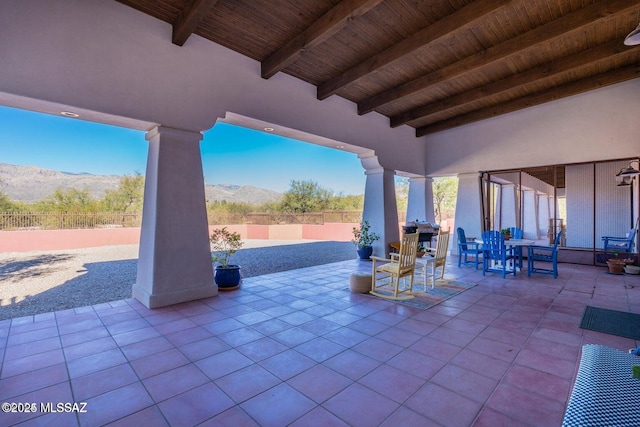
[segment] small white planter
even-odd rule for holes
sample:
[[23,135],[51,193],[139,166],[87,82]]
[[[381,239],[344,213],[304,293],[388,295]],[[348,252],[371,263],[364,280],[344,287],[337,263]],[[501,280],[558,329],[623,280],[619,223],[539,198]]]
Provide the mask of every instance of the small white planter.
[[640,274],[640,266],[628,265],[626,266],[625,267],[625,272],[628,274],[634,274],[636,275]]

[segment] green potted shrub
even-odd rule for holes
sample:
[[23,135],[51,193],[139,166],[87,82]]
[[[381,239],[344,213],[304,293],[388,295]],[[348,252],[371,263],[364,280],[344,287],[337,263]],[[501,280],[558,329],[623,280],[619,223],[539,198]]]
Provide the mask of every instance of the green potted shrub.
[[214,229],[210,237],[212,251],[212,260],[215,265],[214,281],[220,290],[229,290],[236,289],[240,286],[241,280],[241,266],[230,264],[229,260],[243,245],[240,234],[236,232],[231,232],[225,227],[218,229]]
[[377,234],[371,231],[371,227],[368,221],[364,220],[366,221],[362,221],[359,227],[353,227],[352,231],[354,236],[352,240],[357,249],[357,252],[360,259],[370,259],[373,250],[372,246],[374,242],[380,238]]
[[501,232],[504,236],[505,241],[506,240],[509,240],[511,238],[510,229],[506,228],[504,229],[502,229]]

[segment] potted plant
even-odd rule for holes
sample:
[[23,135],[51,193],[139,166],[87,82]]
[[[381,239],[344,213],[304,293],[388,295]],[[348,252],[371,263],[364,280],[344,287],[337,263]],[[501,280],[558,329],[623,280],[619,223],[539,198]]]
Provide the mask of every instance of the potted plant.
[[505,241],[506,240],[509,240],[511,238],[510,229],[506,228],[504,229],[502,229],[501,232],[504,236]]
[[352,241],[357,248],[358,255],[360,259],[370,259],[373,250],[372,246],[373,242],[374,242],[380,238],[376,233],[370,231],[370,226],[369,222],[365,220],[366,221],[362,221],[359,227],[353,227],[352,231],[354,236]]
[[212,260],[214,264],[219,264],[215,266],[214,281],[220,290],[231,290],[236,289],[240,286],[241,280],[241,275],[240,266],[229,264],[230,259],[243,245],[239,232],[231,232],[225,227],[218,229],[214,229],[210,237],[211,247],[213,251],[212,256]]
[[421,243],[419,243],[417,247],[416,258],[421,258],[425,255],[426,251],[426,250],[425,246]]
[[625,260],[613,258],[606,261],[609,271],[610,274],[622,274],[624,273],[624,269],[626,265]]
[[610,274],[624,274],[626,266],[632,265],[634,263],[634,259],[629,257],[627,253],[618,253],[617,251],[605,253],[606,259],[606,263],[608,267]]

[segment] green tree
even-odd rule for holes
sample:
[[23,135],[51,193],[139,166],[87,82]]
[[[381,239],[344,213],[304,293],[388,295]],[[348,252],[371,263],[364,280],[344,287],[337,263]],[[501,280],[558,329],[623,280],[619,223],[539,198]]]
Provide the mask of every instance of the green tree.
[[395,188],[397,208],[398,212],[406,211],[408,203],[409,179],[401,176],[395,176]]
[[326,210],[330,206],[332,198],[334,197],[332,192],[321,187],[316,182],[309,180],[304,180],[300,181],[294,180],[290,184],[290,189],[284,193],[281,205],[282,211],[298,213],[315,212]]
[[[11,212],[13,209],[13,204],[12,202],[6,194],[1,190],[0,191],[0,212]],[[0,186],[4,185],[4,181],[0,180]]]
[[0,192],[0,212],[12,212],[14,209],[14,203],[10,200],[6,194],[1,191]]
[[364,205],[364,195],[339,195],[331,198],[328,210],[362,210]]
[[228,202],[224,200],[220,201],[214,201],[209,203],[209,210],[212,212],[224,212],[240,214],[245,215],[254,212],[260,208],[254,205],[248,203],[234,202]]
[[129,210],[139,212],[142,210],[144,190],[144,178],[138,171],[133,175],[126,175],[121,178],[118,188],[114,190],[107,191],[104,198],[101,202],[102,208],[108,211],[125,213]]
[[93,212],[97,211],[98,205],[97,201],[90,197],[88,190],[80,190],[73,188],[64,190],[59,189],[42,201],[38,203],[37,208],[46,212]]
[[457,177],[440,177],[434,178],[433,185],[433,191],[434,211],[437,223],[441,223],[443,219],[451,218],[454,215],[457,197],[458,181]]

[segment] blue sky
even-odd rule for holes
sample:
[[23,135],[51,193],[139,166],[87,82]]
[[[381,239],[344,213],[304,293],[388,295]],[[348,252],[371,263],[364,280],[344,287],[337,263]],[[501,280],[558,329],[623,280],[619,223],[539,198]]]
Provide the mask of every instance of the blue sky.
[[[357,155],[333,149],[222,123],[205,133],[201,146],[205,179],[206,183],[248,185],[283,192],[289,189],[290,180],[312,180],[337,194],[364,194],[365,175]],[[32,165],[44,168],[75,173],[84,172],[103,175],[120,175],[145,172],[148,145],[144,137],[144,132],[94,123],[66,117],[43,114],[0,106],[0,163],[19,165]]]

